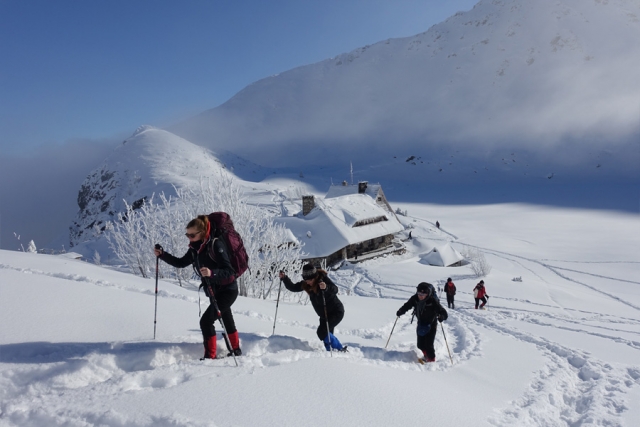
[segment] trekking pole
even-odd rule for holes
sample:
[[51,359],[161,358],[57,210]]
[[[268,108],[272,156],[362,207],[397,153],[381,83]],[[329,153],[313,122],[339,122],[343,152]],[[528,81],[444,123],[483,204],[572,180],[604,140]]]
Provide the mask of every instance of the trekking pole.
[[396,317],[396,319],[394,323],[390,334],[386,344],[385,346],[385,350],[386,349],[390,341],[390,339],[394,330],[395,327],[398,319],[400,318],[398,317]]
[[[282,279],[280,279],[280,283],[278,293],[277,299],[276,308],[274,319],[273,329],[272,332],[272,337],[275,333],[275,331],[277,316],[279,301],[279,299],[281,291],[282,283]],[[283,273],[282,270],[281,273]]]
[[210,301],[217,313],[218,319],[223,329],[223,338],[224,336],[226,346],[231,349],[231,353],[234,359],[236,366],[239,366],[236,357],[235,353],[232,348],[230,343],[224,322],[223,323],[221,312],[218,306],[211,286],[208,278],[204,278],[207,284],[207,288],[210,296]]
[[[154,322],[154,341],[156,337],[157,313],[157,306],[158,288],[159,266],[159,258],[157,255],[156,260],[156,265],[155,286],[155,301]],[[162,251],[163,251],[162,245],[156,244],[155,249]]]
[[325,294],[325,290],[321,290],[323,301],[326,324],[327,334],[328,343],[330,347],[330,352],[331,358],[333,352],[331,348],[331,344],[330,333],[327,310],[326,302],[324,292]]
[[453,362],[450,350],[449,349],[448,343],[446,337],[442,323],[443,322],[440,322],[442,330],[443,335],[445,342],[450,358],[450,360],[453,367]]

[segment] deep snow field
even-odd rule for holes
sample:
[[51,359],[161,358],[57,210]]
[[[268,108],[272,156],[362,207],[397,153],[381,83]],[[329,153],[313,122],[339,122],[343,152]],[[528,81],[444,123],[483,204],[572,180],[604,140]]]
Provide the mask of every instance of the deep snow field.
[[[274,336],[275,301],[239,298],[233,307],[244,353],[237,368],[232,358],[198,361],[203,352],[198,324],[197,285],[182,288],[173,282],[160,280],[157,308],[157,338],[153,340],[154,281],[62,256],[0,251],[0,426],[420,426],[640,426],[640,220],[637,215],[605,211],[566,209],[520,204],[461,206],[393,203],[409,212],[401,221],[413,227],[406,253],[346,265],[330,274],[339,287],[347,314],[335,333],[350,348],[347,354],[327,353],[315,335],[318,320],[311,306],[280,300]],[[458,288],[456,307],[443,324],[453,366],[440,328],[436,337],[437,363],[425,365],[416,364],[415,329],[408,313],[399,319],[386,349],[396,312],[421,280],[442,285],[450,276]],[[478,281],[468,266],[445,268],[422,264],[418,254],[444,241],[481,248],[493,270],[484,278],[490,299],[486,311],[473,309],[472,289]]]

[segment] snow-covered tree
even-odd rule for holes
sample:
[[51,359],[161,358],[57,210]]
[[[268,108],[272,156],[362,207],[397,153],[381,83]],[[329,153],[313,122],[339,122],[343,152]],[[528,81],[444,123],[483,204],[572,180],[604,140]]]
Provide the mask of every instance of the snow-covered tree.
[[[298,270],[301,246],[288,243],[284,226],[273,221],[273,212],[247,203],[241,187],[237,185],[230,175],[222,173],[214,178],[201,179],[198,188],[188,188],[176,189],[176,195],[172,197],[163,193],[158,196],[160,203],[155,203],[155,196],[150,197],[138,210],[129,206],[121,221],[110,225],[110,231],[106,233],[107,241],[116,255],[135,273],[148,278],[155,269],[155,256],[152,249],[156,243],[162,245],[165,251],[181,256],[186,250],[187,246],[184,236],[184,230],[187,223],[199,215],[219,211],[227,212],[231,217],[238,232],[242,237],[249,259],[249,268],[239,281],[240,295],[260,298],[275,298],[274,291],[279,282],[278,274],[279,270]],[[191,268],[177,269],[160,262],[160,275],[175,278],[182,285],[197,277]]]
[[26,252],[31,253],[37,253],[37,249],[35,244],[33,240],[30,240],[30,241],[27,247]]
[[96,249],[96,251],[94,251],[93,259],[93,263],[97,265],[101,265],[101,258],[99,253]]
[[469,261],[471,269],[476,277],[486,277],[490,273],[492,268],[486,259],[484,255],[479,249],[471,247],[465,247],[462,253],[465,259]]

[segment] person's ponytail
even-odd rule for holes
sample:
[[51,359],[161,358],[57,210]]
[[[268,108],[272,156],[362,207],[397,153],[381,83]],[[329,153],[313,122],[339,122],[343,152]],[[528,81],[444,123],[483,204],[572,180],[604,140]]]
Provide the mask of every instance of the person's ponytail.
[[198,217],[193,219],[187,224],[186,228],[194,228],[200,232],[205,233],[207,232],[209,225],[209,220],[207,215],[199,215]]

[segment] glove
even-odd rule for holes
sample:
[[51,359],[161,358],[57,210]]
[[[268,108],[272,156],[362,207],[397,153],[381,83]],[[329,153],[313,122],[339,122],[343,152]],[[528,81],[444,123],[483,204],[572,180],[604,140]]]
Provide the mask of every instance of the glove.
[[396,316],[399,317],[403,314],[399,311],[397,311]]
[[449,316],[445,313],[437,315],[437,318],[440,323],[444,321],[445,319],[446,321],[448,317]]

